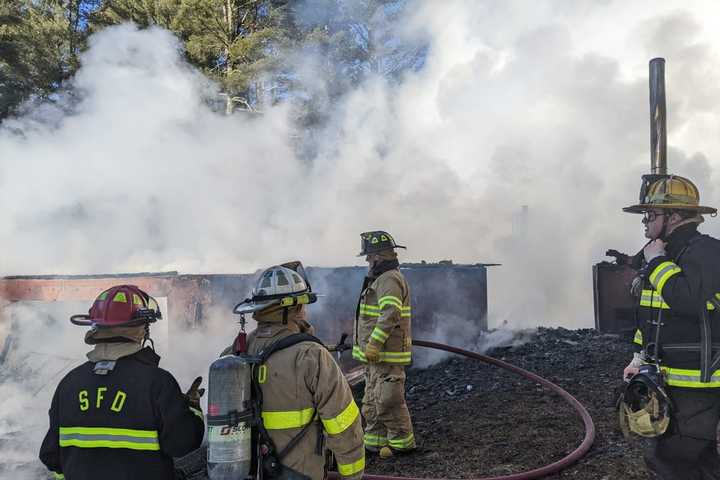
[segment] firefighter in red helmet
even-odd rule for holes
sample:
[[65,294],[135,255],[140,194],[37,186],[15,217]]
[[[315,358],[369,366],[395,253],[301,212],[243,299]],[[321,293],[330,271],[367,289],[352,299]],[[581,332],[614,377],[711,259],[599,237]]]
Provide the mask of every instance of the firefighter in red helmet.
[[85,342],[94,347],[87,355],[88,361],[68,373],[57,386],[49,412],[50,426],[41,446],[40,459],[57,477],[77,480],[101,478],[105,480],[126,479],[175,479],[173,457],[182,456],[200,447],[204,432],[204,421],[199,401],[204,389],[198,389],[202,378],[198,378],[184,395],[173,376],[158,366],[160,358],[155,352],[149,337],[149,325],[162,318],[157,302],[145,292],[133,285],[121,285],[110,288],[99,295],[86,315],[71,316],[72,324],[91,327],[85,336]]

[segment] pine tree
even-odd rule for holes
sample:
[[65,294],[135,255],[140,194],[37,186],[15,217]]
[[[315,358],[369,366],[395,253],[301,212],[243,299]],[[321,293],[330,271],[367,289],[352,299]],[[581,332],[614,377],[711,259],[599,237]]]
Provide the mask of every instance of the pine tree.
[[0,4],[0,119],[14,112],[23,101],[34,98],[47,98],[62,85],[63,81],[72,76],[78,67],[78,55],[84,47],[86,38],[87,12],[93,8],[95,1],[85,0],[6,0]]

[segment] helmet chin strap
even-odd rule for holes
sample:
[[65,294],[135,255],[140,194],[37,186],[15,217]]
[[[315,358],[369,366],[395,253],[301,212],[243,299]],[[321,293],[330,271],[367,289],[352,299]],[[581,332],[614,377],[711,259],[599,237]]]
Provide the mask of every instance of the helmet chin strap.
[[150,347],[153,351],[154,352],[155,351],[154,344],[153,340],[150,337],[150,332],[149,323],[145,323],[145,334],[142,343],[143,348],[145,347],[146,343],[150,342]]
[[668,234],[667,230],[668,228],[668,223],[669,215],[667,214],[662,214],[663,222],[662,228],[659,234],[656,239],[659,239],[665,242]]

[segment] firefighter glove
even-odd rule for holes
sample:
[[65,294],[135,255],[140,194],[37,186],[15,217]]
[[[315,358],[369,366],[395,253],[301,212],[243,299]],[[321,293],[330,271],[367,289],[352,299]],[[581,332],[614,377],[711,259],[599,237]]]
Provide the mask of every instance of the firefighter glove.
[[630,256],[613,249],[605,251],[605,255],[610,257],[614,257],[616,264],[621,265],[628,265],[630,262]]
[[665,247],[666,243],[659,239],[655,239],[646,245],[643,250],[646,261],[649,263],[655,258],[666,254]]
[[365,352],[365,356],[369,363],[373,363],[378,362],[380,355],[380,347],[374,342],[370,341],[367,345]]
[[200,402],[201,397],[205,394],[205,388],[199,388],[202,382],[202,377],[199,376],[195,379],[186,393],[185,392],[185,397],[187,398],[189,406],[201,411]]

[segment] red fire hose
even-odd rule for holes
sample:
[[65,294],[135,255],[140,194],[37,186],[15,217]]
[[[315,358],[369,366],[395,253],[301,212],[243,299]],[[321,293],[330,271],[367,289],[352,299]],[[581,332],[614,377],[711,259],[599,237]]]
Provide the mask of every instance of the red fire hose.
[[[592,446],[595,436],[595,429],[594,424],[589,414],[582,404],[566,391],[553,383],[537,375],[513,365],[491,357],[462,349],[438,343],[413,339],[413,345],[441,350],[461,355],[488,363],[518,374],[544,386],[556,392],[572,406],[582,419],[585,427],[585,436],[580,445],[571,453],[557,462],[529,471],[509,475],[492,477],[485,477],[475,480],[525,480],[538,479],[559,471],[569,466],[584,456]],[[401,477],[378,475],[366,475],[362,479],[371,480],[431,480],[411,477]],[[329,478],[338,479],[339,475],[335,472],[330,472]]]

